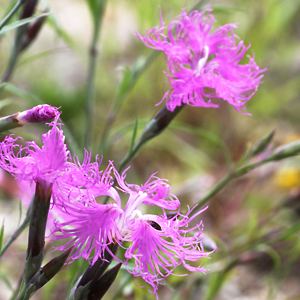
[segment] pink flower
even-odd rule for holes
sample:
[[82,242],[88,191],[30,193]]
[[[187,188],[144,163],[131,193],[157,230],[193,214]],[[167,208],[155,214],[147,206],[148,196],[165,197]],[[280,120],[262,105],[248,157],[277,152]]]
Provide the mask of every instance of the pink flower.
[[146,36],[137,35],[144,43],[147,47],[162,51],[166,54],[168,67],[167,75],[170,87],[161,101],[166,100],[166,105],[169,110],[173,111],[177,106],[181,106],[183,103],[191,106],[214,107],[218,107],[218,105],[211,102],[210,98],[222,98],[232,105],[239,113],[241,109],[245,109],[244,105],[253,95],[256,91],[266,69],[260,70],[254,61],[254,57],[249,57],[249,62],[243,65],[239,64],[250,46],[246,47],[241,40],[234,35],[234,29],[238,26],[235,24],[228,24],[220,27],[212,33],[212,28],[214,21],[214,16],[210,13],[212,9],[208,9],[202,12],[194,11],[188,15],[184,9],[177,20],[172,21],[168,26],[164,26],[161,19],[161,26],[157,26],[147,32]]
[[100,181],[101,172],[99,170],[99,162],[91,163],[91,153],[85,151],[85,155],[82,165],[76,156],[72,157],[65,143],[65,138],[61,126],[58,122],[58,115],[53,123],[49,124],[51,128],[48,132],[42,135],[42,140],[43,144],[41,148],[34,142],[27,142],[24,147],[16,143],[21,137],[14,138],[13,135],[7,137],[0,144],[0,167],[14,175],[26,192],[24,199],[26,205],[28,202],[29,194],[33,195],[36,181],[46,182],[48,186],[52,188],[52,204],[50,208],[50,214],[54,217],[61,216],[60,212],[66,201],[73,202],[84,202],[91,199],[91,194],[95,197],[103,191],[108,186],[112,186],[112,177],[106,178],[104,183]]
[[[165,182],[166,180],[155,177],[156,173],[152,174],[148,180],[143,185],[139,186],[135,184],[129,184],[125,182],[126,174],[127,169],[120,175],[115,168],[114,173],[119,186],[119,189],[130,196],[128,200],[125,209],[125,214],[129,217],[137,208],[141,204],[152,205],[156,205],[162,209],[175,210],[180,206],[180,202],[175,195],[170,194],[170,186]],[[169,196],[169,200],[165,199]]]
[[112,204],[99,204],[94,199],[85,204],[79,203],[64,203],[64,210],[68,221],[64,222],[55,221],[55,232],[52,240],[71,238],[68,242],[55,248],[58,250],[63,251],[71,247],[75,247],[69,258],[73,260],[82,257],[89,261],[93,265],[99,258],[104,259],[105,255],[105,251],[108,251],[114,258],[120,260],[110,251],[109,247],[111,244],[118,243],[123,239],[118,225],[118,221],[123,212],[123,210],[116,203]]
[[[178,266],[182,264],[188,271],[197,271],[205,274],[206,269],[200,266],[196,267],[191,266],[185,261],[197,261],[203,257],[207,257],[210,253],[205,253],[201,244],[201,238],[202,228],[201,223],[196,227],[198,232],[190,237],[185,236],[187,231],[179,230],[178,226],[174,220],[170,220],[165,216],[145,215],[139,214],[134,218],[127,219],[126,230],[123,240],[131,243],[125,253],[126,265],[130,259],[134,259],[134,267],[132,271],[128,270],[132,274],[137,277],[142,277],[144,281],[151,285],[153,290],[150,292],[155,294],[158,300],[157,292],[158,284],[164,284],[164,279],[170,275],[183,276],[188,274],[179,275],[173,273]],[[184,221],[186,226],[192,218]],[[177,213],[174,218],[181,217]]]
[[[140,186],[133,184],[125,183],[126,171],[120,176],[116,170],[114,170],[119,187],[119,189],[129,195],[120,224],[123,235],[123,240],[131,243],[125,253],[126,265],[130,259],[134,259],[134,269],[128,271],[135,276],[139,276],[152,286],[153,290],[150,292],[155,294],[158,299],[157,293],[158,285],[163,282],[166,277],[173,273],[177,266],[182,264],[187,270],[205,273],[206,270],[200,266],[194,267],[188,264],[187,261],[197,261],[203,257],[207,257],[210,254],[204,252],[201,241],[201,234],[203,229],[202,222],[192,228],[187,229],[189,222],[199,215],[202,211],[197,212],[193,217],[189,217],[191,210],[185,215],[181,215],[178,211],[180,204],[179,200],[174,195],[170,194],[170,186],[163,180],[152,175],[145,184]],[[156,205],[162,209],[163,214],[158,216],[150,214],[143,215],[139,208],[141,203],[149,205]],[[173,218],[168,218],[166,210],[175,210]],[[188,236],[192,231],[196,231],[196,233]]]
[[31,109],[16,114],[16,118],[19,122],[20,126],[21,125],[29,123],[35,123],[39,122],[48,121],[57,117],[61,114],[58,112],[58,108],[56,108],[46,104],[42,104],[44,105],[39,105],[34,107]]
[[14,138],[13,135],[7,136],[0,144],[0,167],[14,175],[18,180],[34,181],[36,182],[38,178],[54,183],[59,177],[61,177],[65,170],[69,169],[73,165],[69,161],[71,158],[70,153],[64,143],[65,138],[61,129],[57,127],[58,116],[51,125],[53,127],[47,133],[42,135],[43,146],[41,148],[34,142],[27,142],[25,148],[16,143],[21,137]]
[[[141,277],[146,282],[152,286],[151,292],[157,296],[158,285],[163,283],[164,279],[174,272],[179,265],[183,265],[187,270],[205,273],[205,269],[201,266],[192,266],[188,262],[198,262],[202,257],[206,257],[210,254],[204,252],[201,241],[201,234],[203,229],[202,222],[188,230],[189,223],[203,211],[198,212],[190,218],[191,210],[184,216],[178,212],[180,202],[174,195],[170,194],[170,187],[165,181],[152,175],[143,185],[129,184],[125,181],[126,170],[120,175],[110,161],[108,168],[102,173],[99,185],[103,185],[102,192],[90,189],[90,201],[66,201],[62,206],[62,217],[66,216],[68,221],[55,221],[55,229],[51,240],[62,240],[69,238],[66,242],[55,248],[62,251],[75,246],[71,256],[72,260],[82,257],[89,260],[92,265],[100,258],[104,259],[105,250],[107,251],[116,259],[123,262],[126,266],[133,260],[134,264],[133,269],[127,267],[127,270],[136,277]],[[117,188],[127,196],[126,207],[122,208],[121,199],[117,190],[107,183],[112,169],[118,184]],[[162,215],[144,214],[140,211],[141,204],[156,206],[162,210]],[[110,250],[111,244],[117,244],[126,250],[123,258],[117,258]],[[93,197],[106,195],[112,198],[115,202],[107,204],[98,204]],[[168,218],[167,211],[175,211],[172,218]]]

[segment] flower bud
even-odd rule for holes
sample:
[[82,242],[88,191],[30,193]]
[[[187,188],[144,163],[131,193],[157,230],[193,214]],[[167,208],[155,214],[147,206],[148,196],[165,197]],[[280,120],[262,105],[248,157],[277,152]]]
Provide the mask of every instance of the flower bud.
[[89,294],[87,299],[90,300],[98,300],[102,299],[102,298],[113,283],[122,265],[122,263],[118,263],[117,265],[110,269],[97,281],[95,285],[91,290]]
[[160,134],[163,130],[167,128],[167,127],[170,123],[182,109],[185,106],[183,105],[175,108],[174,111],[169,111],[165,105],[157,114],[146,126],[144,130],[140,139],[141,142],[143,143],[148,140]]
[[[29,25],[29,27],[24,35],[25,35],[23,40],[22,41],[20,52],[26,49],[34,40],[37,36],[41,29],[45,21],[47,16],[43,16],[41,17],[33,22],[33,23]],[[45,13],[47,12],[46,10]]]
[[45,104],[41,105],[39,105],[34,107],[31,109],[21,112],[16,116],[16,120],[18,120],[21,126],[25,124],[31,123],[35,123],[52,120],[53,119],[57,116],[59,115],[58,109],[49,105]]
[[250,152],[250,156],[253,157],[259,154],[265,150],[268,147],[272,140],[275,134],[275,130],[273,130],[273,131],[254,144]]
[[[23,19],[31,17],[34,13],[36,6],[38,2],[38,0],[27,0],[22,11],[20,16],[20,20]],[[23,2],[25,2],[24,0]]]
[[274,161],[284,159],[293,156],[300,155],[300,140],[295,141],[291,142],[290,142],[283,145],[275,149],[274,151],[268,159],[270,161]]

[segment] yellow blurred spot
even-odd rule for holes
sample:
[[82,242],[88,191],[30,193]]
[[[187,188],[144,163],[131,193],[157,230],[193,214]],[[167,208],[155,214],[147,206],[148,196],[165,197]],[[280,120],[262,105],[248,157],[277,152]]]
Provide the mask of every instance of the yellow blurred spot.
[[286,137],[283,141],[283,144],[290,142],[292,142],[300,139],[300,134],[296,134],[296,133],[294,134],[290,134],[287,136]]
[[289,189],[295,187],[300,186],[300,170],[296,168],[292,167],[288,167],[290,168],[283,168],[278,170],[275,174],[275,184],[281,188]]

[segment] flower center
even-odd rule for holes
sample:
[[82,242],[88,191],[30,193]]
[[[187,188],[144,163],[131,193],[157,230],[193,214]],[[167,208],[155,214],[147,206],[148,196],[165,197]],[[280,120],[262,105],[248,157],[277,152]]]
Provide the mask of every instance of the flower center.
[[199,60],[195,71],[195,75],[198,76],[199,76],[202,69],[206,63],[209,55],[209,48],[208,46],[204,46],[204,56],[200,59]]

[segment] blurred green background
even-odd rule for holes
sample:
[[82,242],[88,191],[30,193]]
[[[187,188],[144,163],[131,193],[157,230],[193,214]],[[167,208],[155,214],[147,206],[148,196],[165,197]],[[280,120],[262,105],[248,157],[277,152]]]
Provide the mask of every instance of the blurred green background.
[[[261,68],[268,69],[257,92],[246,106],[250,116],[240,114],[222,100],[218,101],[220,109],[186,107],[162,134],[148,143],[133,160],[127,177],[129,182],[142,183],[153,173],[157,171],[159,177],[168,179],[174,193],[180,198],[184,212],[186,205],[193,206],[219,180],[229,172],[231,167],[253,143],[275,129],[274,146],[300,138],[300,0],[222,0],[204,2],[203,8],[212,7],[216,20],[215,27],[229,23],[238,23],[236,33],[247,45],[252,44],[248,54],[255,53],[255,59]],[[300,299],[299,272],[299,261],[300,242],[298,231],[288,232],[299,223],[300,179],[300,161],[298,157],[281,162],[269,164],[232,183],[210,200],[208,210],[201,215],[205,226],[204,232],[217,243],[218,250],[202,264],[210,270],[206,276],[195,274],[184,277],[170,277],[166,287],[159,287],[159,299]],[[159,54],[139,77],[128,93],[121,97],[122,104],[104,145],[101,138],[115,99],[122,93],[122,80],[130,77],[131,72],[140,66],[152,52],[134,35],[137,29],[142,35],[146,30],[159,24],[159,9],[167,24],[186,7],[189,11],[198,1],[178,0],[161,1],[157,0],[108,0],[105,12],[98,45],[99,52],[95,80],[95,104],[92,117],[92,142],[89,146],[93,154],[103,154],[103,168],[110,159],[118,165],[128,150],[135,122],[139,120],[138,136],[145,125],[164,105],[154,106],[163,98],[166,64],[163,54]],[[34,43],[21,55],[9,86],[0,95],[1,117],[43,103],[61,107],[61,117],[66,129],[66,138],[71,150],[81,157],[85,130],[85,115],[86,87],[89,51],[93,30],[91,16],[86,1],[72,0],[54,0],[39,2],[39,11],[47,8],[52,12]],[[155,299],[146,289],[138,289],[122,269],[117,280],[105,299]],[[68,279],[78,266],[76,262],[62,271],[58,280],[50,284],[36,294],[34,299],[64,299]],[[1,214],[15,216],[18,203],[14,193],[13,180],[7,177],[2,185]],[[12,246],[2,267],[14,285],[23,270],[12,270],[15,262],[11,260],[16,251],[21,266],[26,237]],[[0,75],[5,71],[14,39],[14,30],[0,37]],[[33,141],[47,130],[44,124],[27,126],[13,132]],[[0,15],[4,17],[12,1],[0,1]],[[11,231],[16,227],[17,221],[11,225]],[[0,286],[10,289],[2,282]],[[138,285],[144,284],[137,280]]]

